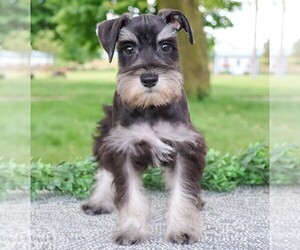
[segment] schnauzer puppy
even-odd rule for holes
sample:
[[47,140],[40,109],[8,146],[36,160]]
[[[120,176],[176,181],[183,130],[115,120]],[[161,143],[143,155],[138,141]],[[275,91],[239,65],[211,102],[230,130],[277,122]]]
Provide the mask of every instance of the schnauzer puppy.
[[99,123],[98,129],[99,135],[94,138],[94,155],[100,164],[100,169],[95,178],[96,180],[91,196],[82,207],[86,214],[94,215],[112,212],[115,204],[118,214],[117,229],[113,237],[116,244],[129,245],[145,241],[149,235],[147,225],[147,220],[149,212],[149,205],[144,195],[141,175],[148,166],[163,166],[166,186],[170,191],[170,196],[167,215],[167,237],[170,242],[185,244],[196,242],[201,237],[201,223],[199,210],[202,205],[199,182],[205,165],[206,146],[203,138],[195,129],[191,123],[186,96],[183,87],[183,79],[180,69],[178,47],[176,37],[179,30],[183,29],[188,34],[190,44],[194,43],[191,27],[185,15],[177,10],[166,9],[160,11],[157,16],[148,14],[131,18],[125,14],[116,19],[105,21],[97,25],[96,33],[111,62],[113,57],[115,46],[117,47],[119,68],[117,76],[117,84],[112,106],[105,108],[106,117]]

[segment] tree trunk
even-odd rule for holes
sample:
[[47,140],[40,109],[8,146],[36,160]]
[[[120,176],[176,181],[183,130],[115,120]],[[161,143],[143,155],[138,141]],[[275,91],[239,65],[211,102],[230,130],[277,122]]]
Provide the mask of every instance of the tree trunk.
[[181,31],[178,38],[179,44],[179,50],[181,58],[181,67],[183,72],[184,78],[184,87],[186,92],[188,96],[194,95],[199,98],[203,98],[204,96],[208,95],[210,87],[209,83],[210,81],[210,74],[208,68],[208,63],[207,44],[205,34],[203,28],[202,14],[198,8],[199,4],[199,0],[157,0],[158,9],[168,8],[181,10],[187,17],[194,32],[195,45],[193,46],[189,44],[187,34],[183,31]]

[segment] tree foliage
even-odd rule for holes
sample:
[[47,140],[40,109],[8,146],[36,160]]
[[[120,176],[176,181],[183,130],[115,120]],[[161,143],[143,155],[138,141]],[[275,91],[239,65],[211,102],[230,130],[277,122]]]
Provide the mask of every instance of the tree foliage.
[[38,32],[35,38],[32,43],[32,48],[36,50],[43,51],[54,54],[55,55],[59,55],[61,52],[61,42],[57,40],[55,40],[55,32],[52,30],[40,30],[42,31]]
[[117,1],[112,1],[109,6],[109,9],[113,10],[114,12],[115,13],[120,15],[126,12],[130,12],[133,16],[135,14],[139,14],[153,12],[156,10],[149,8],[149,7],[146,0],[119,0]]
[[95,35],[95,29],[96,23],[100,22],[106,19],[107,15],[111,10],[115,14],[121,14],[130,10],[129,6],[131,6],[133,12],[137,10],[141,13],[145,13],[147,9],[147,3],[145,0],[141,1],[134,0],[126,1],[123,0],[115,2],[104,0],[87,0],[83,2],[76,0],[67,1],[65,0],[60,1],[58,0],[33,0],[31,6],[33,19],[32,17],[31,27],[33,42],[39,37],[40,39],[43,30],[54,30],[54,39],[61,41],[61,46],[63,47],[61,55],[66,59],[81,62],[81,63],[97,56],[97,52],[99,48],[98,40]]
[[56,31],[57,23],[54,19],[54,17],[59,10],[62,6],[60,2],[61,1],[53,0],[32,0],[31,3],[31,31],[32,39],[34,40],[38,34],[38,33],[43,31],[44,30],[50,30],[55,33],[55,38],[58,39],[60,38],[57,33]]
[[99,44],[95,34],[95,24],[98,22],[106,19],[106,14],[108,11],[108,1],[90,0],[86,0],[83,5],[81,1],[76,1],[72,1],[68,1],[67,5],[65,0],[63,3],[63,7],[59,10],[54,19],[58,24],[56,30],[59,35],[64,42],[63,44],[64,48],[64,57],[69,60],[74,60],[82,62],[96,55],[95,51],[99,48]]
[[[55,35],[55,39],[62,41],[63,52],[62,56],[66,59],[71,60],[75,60],[81,62],[97,56],[97,52],[99,49],[98,41],[95,36],[95,24],[106,19],[106,13],[121,14],[129,11],[132,15],[146,13],[157,13],[155,6],[149,6],[146,0],[116,0],[112,1],[104,0],[87,0],[83,2],[78,0],[31,0],[31,25],[32,39],[35,40],[38,33],[45,29],[53,30]],[[198,0],[204,10],[203,14],[204,26],[212,28],[222,28],[231,27],[232,23],[226,16],[226,12],[231,12],[241,5],[239,2],[230,0]],[[211,35],[207,34],[207,39],[210,49],[214,44],[214,39]],[[169,2],[178,2],[169,0]]]
[[[241,2],[229,0],[200,0],[199,2],[201,7],[202,7],[204,27],[206,27],[206,29],[214,29],[229,28],[233,26],[232,22],[231,21],[227,16],[227,12],[232,12],[241,7]],[[206,37],[209,49],[212,50],[215,44],[215,39],[211,34],[211,33],[206,32]]]
[[21,29],[19,30],[12,30],[4,37],[3,37],[1,45],[2,48],[7,50],[26,53],[26,52],[30,51],[30,34],[28,30]]
[[13,29],[17,30],[24,29],[24,30],[29,28],[29,8],[28,8],[30,1],[28,0],[11,1],[7,0],[4,0],[0,1],[0,34],[3,35],[7,35]]
[[[172,8],[182,10],[189,18],[195,33],[196,46],[192,49],[185,45],[184,39],[179,36],[180,52],[182,56],[182,67],[185,80],[185,89],[188,95],[195,94],[199,98],[206,96],[209,92],[209,86],[210,76],[208,68],[208,48],[212,48],[214,44],[214,39],[209,33],[205,34],[205,27],[213,29],[231,27],[232,23],[226,16],[226,12],[230,12],[241,5],[239,2],[231,0],[186,0],[182,1],[164,0],[157,0],[158,6],[148,4],[147,0],[87,0],[84,2],[77,0],[32,0],[32,13],[34,17],[32,21],[33,42],[34,46],[39,33],[43,32],[43,29],[49,29],[54,30],[54,38],[61,41],[62,47],[62,55],[65,59],[76,61],[81,63],[92,58],[97,57],[97,52],[100,48],[98,40],[95,36],[95,25],[96,23],[107,19],[107,15],[113,16],[128,12],[133,16],[137,14],[148,13],[157,13],[158,8]],[[201,5],[201,11],[198,11]]]
[[[29,6],[30,0],[9,1],[11,0],[1,0],[0,3],[0,46],[7,49],[11,49],[17,51],[24,51],[24,49],[28,49],[28,44],[26,45],[24,44],[29,42],[29,31],[30,11]],[[17,31],[21,33],[21,37],[18,38],[16,35]],[[8,42],[14,42],[15,47],[10,46]],[[19,41],[12,41],[12,36],[14,39],[21,40]],[[22,40],[25,36],[26,40]],[[21,44],[21,47],[17,46]]]

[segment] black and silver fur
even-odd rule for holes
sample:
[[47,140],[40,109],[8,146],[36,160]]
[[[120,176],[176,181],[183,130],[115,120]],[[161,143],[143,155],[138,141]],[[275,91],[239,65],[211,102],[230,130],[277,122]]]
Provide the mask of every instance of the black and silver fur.
[[118,53],[119,68],[117,78],[117,83],[113,105],[105,108],[106,117],[99,123],[98,129],[99,135],[95,137],[93,152],[100,166],[91,196],[83,206],[85,213],[93,215],[113,212],[114,204],[118,212],[117,228],[113,238],[117,244],[128,245],[139,243],[145,241],[149,235],[147,224],[149,209],[148,203],[143,191],[141,175],[148,166],[160,166],[164,168],[166,186],[170,193],[167,216],[167,239],[175,243],[192,243],[198,241],[201,235],[201,222],[199,209],[202,205],[199,182],[205,165],[206,146],[203,138],[194,128],[190,119],[187,101],[182,85],[183,81],[180,69],[178,47],[176,37],[179,30],[184,29],[188,34],[190,43],[193,44],[193,36],[188,20],[182,12],[175,10],[166,9],[160,11],[157,16],[148,14],[132,18],[125,14],[116,19],[105,21],[97,25],[96,32],[103,47],[106,51],[111,62],[116,46]]

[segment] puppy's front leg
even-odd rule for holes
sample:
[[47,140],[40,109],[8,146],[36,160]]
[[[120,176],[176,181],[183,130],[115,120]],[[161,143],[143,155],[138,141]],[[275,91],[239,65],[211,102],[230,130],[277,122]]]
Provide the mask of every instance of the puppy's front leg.
[[200,189],[199,182],[202,172],[200,162],[195,158],[185,157],[179,153],[177,154],[175,167],[171,168],[168,168],[165,177],[171,192],[167,216],[167,236],[168,240],[174,243],[187,244],[193,243],[199,240],[201,236],[201,218],[199,209],[202,205],[200,197]]
[[130,245],[139,243],[143,242],[147,239],[148,235],[147,221],[149,210],[148,202],[143,193],[143,188],[140,174],[134,167],[134,166],[128,156],[124,161],[122,168],[122,174],[115,175],[116,197],[115,201],[118,211],[118,215],[117,230],[114,235],[114,240],[117,244],[124,245]]

